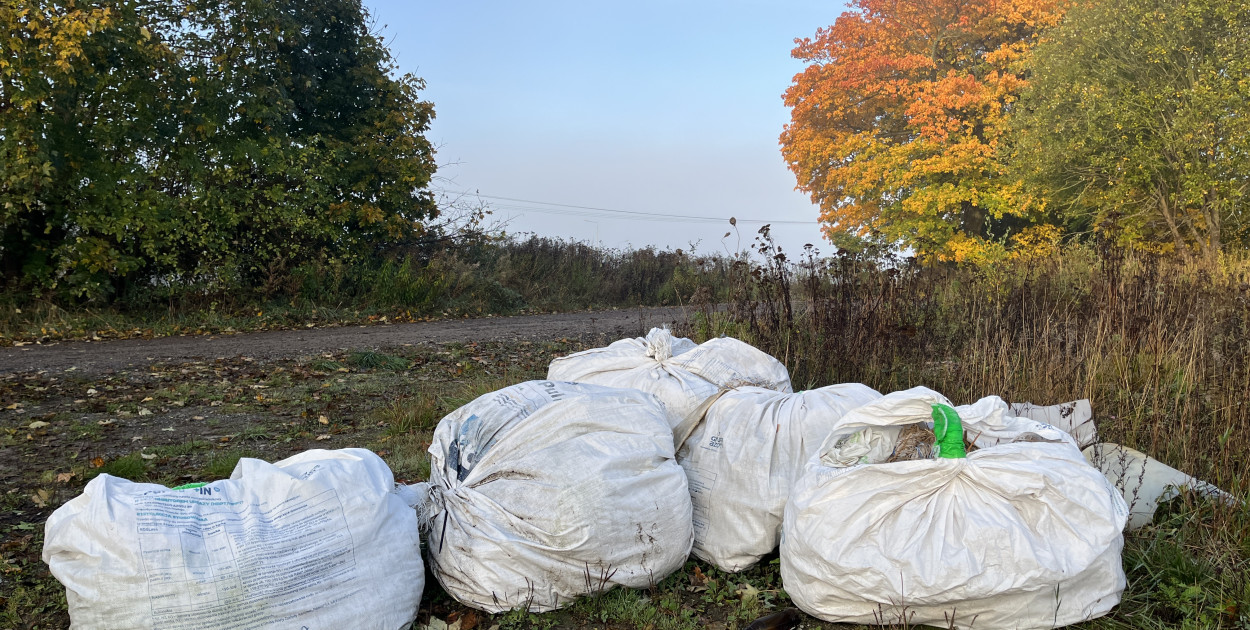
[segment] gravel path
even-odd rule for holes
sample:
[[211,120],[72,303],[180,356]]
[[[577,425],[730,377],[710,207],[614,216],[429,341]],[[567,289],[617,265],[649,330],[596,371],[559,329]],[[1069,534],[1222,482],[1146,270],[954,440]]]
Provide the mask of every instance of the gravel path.
[[335,327],[204,336],[178,336],[142,340],[80,341],[0,348],[0,374],[43,370],[62,371],[69,369],[93,373],[145,367],[154,362],[180,362],[241,356],[257,359],[299,358],[324,352],[363,349],[379,350],[409,344],[440,344],[454,342],[470,342],[577,339],[587,343],[598,343],[645,334],[651,327],[685,321],[682,309],[669,307],[437,321],[399,324]]

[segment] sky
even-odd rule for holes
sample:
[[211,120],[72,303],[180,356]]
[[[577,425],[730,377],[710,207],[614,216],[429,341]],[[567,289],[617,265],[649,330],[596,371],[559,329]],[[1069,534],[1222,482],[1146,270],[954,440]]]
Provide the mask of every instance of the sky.
[[800,192],[779,151],[778,138],[790,116],[780,97],[804,64],[789,57],[796,37],[812,37],[818,28],[832,24],[845,7],[839,2],[740,0],[624,1],[364,0],[401,70],[424,79],[423,98],[434,103],[437,116],[427,136],[436,146],[439,169],[433,188],[451,193],[470,192],[492,209],[491,220],[505,222],[507,231],[565,238],[616,248],[652,246],[705,253],[732,253],[749,248],[762,222],[771,222],[774,237],[786,252],[798,252],[807,242],[832,251],[820,238],[817,208]]

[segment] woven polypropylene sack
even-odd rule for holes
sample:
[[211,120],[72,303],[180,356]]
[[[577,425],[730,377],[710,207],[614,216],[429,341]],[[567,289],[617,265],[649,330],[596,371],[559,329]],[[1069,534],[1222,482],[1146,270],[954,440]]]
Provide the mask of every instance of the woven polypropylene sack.
[[[958,409],[968,439],[983,433],[998,444],[970,452],[966,458],[843,465],[834,453],[839,438],[834,434],[811,460],[796,485],[784,513],[781,568],[784,587],[801,609],[824,620],[845,623],[934,625],[945,627],[1034,629],[1058,627],[1101,616],[1117,604],[1126,582],[1120,560],[1128,506],[1099,470],[1088,465],[1068,434],[1047,425],[1005,415],[1007,404],[994,396]],[[939,394],[921,389],[893,394],[848,413],[848,425],[887,427],[925,421],[933,403],[947,403]]]
[[690,420],[689,436],[678,450],[678,460],[687,473],[692,497],[695,538],[692,554],[728,572],[744,570],[777,547],[781,534],[781,523],[786,500],[804,465],[829,434],[835,431],[848,411],[882,396],[876,390],[860,384],[842,384],[790,394],[757,387],[745,387],[728,391],[711,402],[703,414]]
[[675,426],[688,417],[699,405],[722,389],[745,386],[756,386],[788,393],[792,391],[787,370],[784,365],[768,354],[736,339],[724,337],[697,344],[688,339],[674,337],[667,329],[653,328],[646,337],[619,340],[603,348],[592,349],[555,359],[549,366],[549,380],[577,382],[636,389],[655,395],[664,406],[670,426]]
[[396,492],[392,472],[378,456],[364,449],[311,450],[274,464],[254,459],[240,459],[230,479],[181,490],[101,475],[89,482],[82,494],[55,511],[47,521],[43,559],[66,589],[72,627],[76,629],[250,630],[264,628],[354,628],[392,630],[408,627],[416,617],[424,582],[416,513]]
[[654,585],[684,564],[692,544],[691,507],[685,473],[675,461],[673,439],[662,408],[653,396],[639,391],[565,382],[531,381],[482,396],[440,421],[430,447],[431,475],[422,512],[431,569],[449,594],[469,606],[494,613],[515,608],[544,612],[571,603],[576,597],[620,586],[639,588]]

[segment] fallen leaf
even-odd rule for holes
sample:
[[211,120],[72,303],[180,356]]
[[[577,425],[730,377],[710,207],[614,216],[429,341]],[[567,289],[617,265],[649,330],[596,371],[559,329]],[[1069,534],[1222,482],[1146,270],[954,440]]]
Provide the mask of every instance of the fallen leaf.
[[686,588],[690,592],[698,593],[708,590],[708,585],[714,583],[712,579],[702,572],[700,568],[696,566],[693,573],[690,578],[690,585]]
[[152,411],[146,408],[141,407],[138,412],[139,417],[140,416],[145,416],[152,415]]
[[154,398],[149,396],[142,399],[141,402],[148,402],[154,400]]
[[108,426],[114,424],[115,420],[113,419],[106,419],[108,420],[103,420],[96,422],[100,426]]
[[95,468],[99,468],[105,466],[105,461],[103,457],[96,457],[91,460],[91,465]]
[[132,443],[133,442],[138,441],[143,439],[143,437],[141,436],[135,436],[131,438]]
[[201,421],[205,419],[205,418],[206,417],[197,415],[198,416],[192,416],[192,420],[199,421]]
[[157,454],[146,453],[142,453],[141,452],[140,457],[145,460],[153,460],[157,458]]
[[36,505],[38,507],[45,507],[51,498],[51,494],[49,490],[45,489],[40,489],[32,494],[32,500]]
[[29,429],[39,429],[45,427],[50,426],[48,422],[42,421],[33,421],[28,426]]
[[315,440],[317,441],[321,441],[330,439],[332,436],[329,434],[324,434],[316,436]]
[[93,388],[91,388],[86,391],[87,395],[92,396],[97,395],[98,391]]
[[327,425],[329,424],[329,420],[327,416],[323,415],[320,415],[318,419],[319,424]]
[[739,595],[742,602],[749,602],[757,599],[760,591],[748,583],[743,583],[735,593]]
[[59,483],[65,483],[76,477],[76,472],[69,472],[59,473],[56,477],[56,481]]

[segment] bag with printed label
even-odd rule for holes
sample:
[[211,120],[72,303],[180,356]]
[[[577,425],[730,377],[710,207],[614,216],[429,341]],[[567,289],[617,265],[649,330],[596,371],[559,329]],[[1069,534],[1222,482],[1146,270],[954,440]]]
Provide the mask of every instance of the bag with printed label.
[[430,482],[418,485],[426,495],[420,509],[427,538],[429,566],[446,591],[463,604],[493,613],[514,609],[544,612],[572,603],[575,598],[620,586],[639,588],[654,585],[685,563],[692,543],[691,506],[685,474],[675,460],[672,434],[656,397],[640,391],[566,382],[530,381],[484,395],[442,419],[432,436]]
[[[1088,464],[1070,435],[1050,425],[1008,415],[1006,403],[995,396],[958,408],[932,390],[917,388],[889,395],[847,413],[843,425],[818,450],[795,485],[784,515],[780,565],[784,588],[801,610],[834,623],[937,625],[942,627],[1038,629],[1059,627],[1102,616],[1118,603],[1126,582],[1120,558],[1128,509],[1120,494],[1097,469]],[[927,423],[934,429],[936,458],[885,463],[901,427]],[[965,454],[965,438],[979,448]]]
[[783,511],[791,488],[806,462],[829,434],[838,428],[847,412],[882,396],[875,390],[862,384],[842,384],[790,394],[755,387],[733,389],[709,401],[675,430],[679,447],[677,457],[688,477],[693,505],[695,539],[692,554],[730,573],[749,568],[777,547],[780,539]]
[[707,399],[722,389],[745,386],[756,386],[787,393],[792,391],[788,373],[784,365],[768,354],[736,339],[724,337],[697,344],[689,339],[674,337],[667,329],[653,328],[645,337],[619,340],[606,347],[588,350],[556,359],[549,366],[548,379],[636,389],[655,395],[664,406],[670,426],[678,425]]
[[359,628],[385,630],[408,628],[416,616],[424,584],[416,511],[398,494],[390,468],[375,454],[365,449],[311,450],[273,464],[255,459],[241,458],[229,479],[181,489],[131,481],[103,474],[88,483],[82,494],[57,509],[46,522],[43,559],[66,589],[71,623],[76,630],[156,629],[169,630],[247,630],[275,628]]

